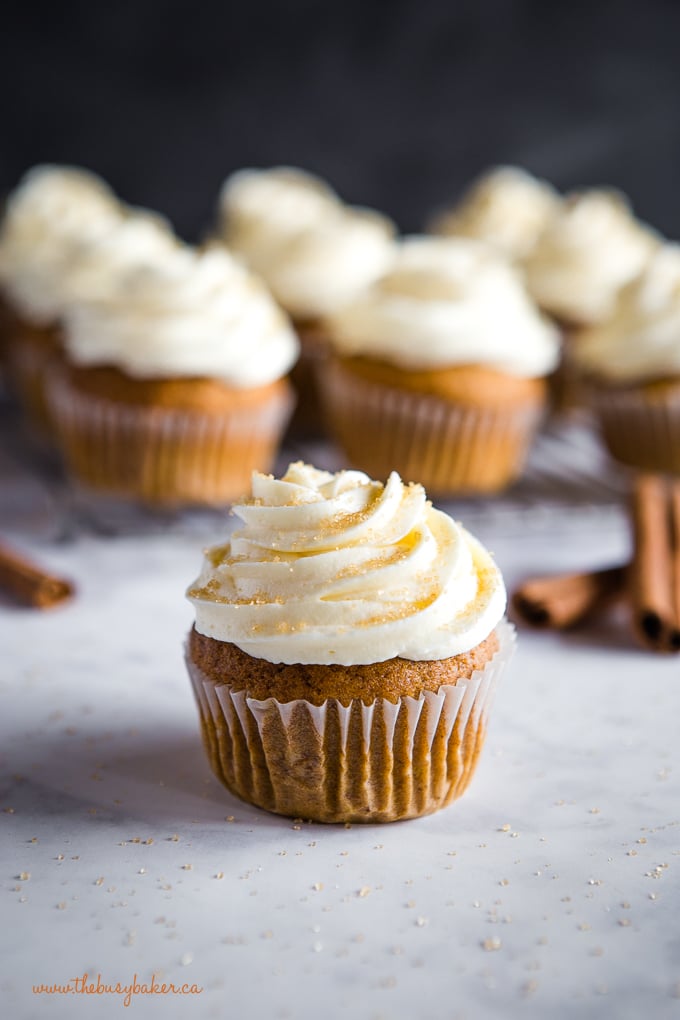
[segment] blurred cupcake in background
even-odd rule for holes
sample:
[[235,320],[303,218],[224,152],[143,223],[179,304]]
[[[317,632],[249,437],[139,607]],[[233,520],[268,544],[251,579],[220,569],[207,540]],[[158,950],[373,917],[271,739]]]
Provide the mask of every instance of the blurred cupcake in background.
[[459,202],[436,215],[430,225],[430,232],[445,237],[465,237],[487,242],[513,262],[523,262],[531,253],[541,235],[558,213],[561,201],[557,192],[546,182],[536,178],[523,169],[510,166],[502,166],[490,170],[474,182]]
[[295,360],[299,344],[288,322],[263,285],[224,250],[199,252],[177,244],[147,263],[124,270],[103,293],[73,304],[67,309],[64,341],[66,364],[49,380],[50,407],[66,463],[75,479],[87,488],[156,505],[223,504],[247,488],[252,470],[269,470],[292,406],[292,391],[285,377]]
[[60,349],[60,325],[64,309],[63,281],[82,246],[99,238],[119,222],[123,214],[123,207],[106,183],[96,175],[79,168],[45,165],[31,169],[8,198],[0,231],[0,298],[5,336],[4,348],[10,384],[15,390],[30,422],[40,431],[46,431],[48,424],[44,379],[46,368]]
[[557,216],[553,218],[539,239],[526,263],[527,286],[537,305],[568,330],[602,323],[613,313],[619,291],[642,271],[660,243],[660,238],[651,229],[636,219],[625,196],[614,190],[591,190],[567,195]]
[[332,431],[351,463],[377,478],[394,469],[407,481],[419,478],[433,495],[498,492],[519,476],[530,444],[544,412],[547,394],[546,377],[554,368],[559,358],[559,333],[533,306],[516,271],[489,246],[473,240],[412,237],[400,242],[391,269],[326,324],[334,352],[319,378]]
[[264,280],[278,302],[291,317],[301,343],[301,356],[292,377],[299,397],[294,423],[298,432],[317,433],[323,429],[315,381],[317,364],[327,350],[323,320],[344,306],[383,272],[392,258],[395,227],[389,219],[374,211],[345,205],[331,188],[315,176],[293,168],[279,167],[265,170],[245,169],[234,174],[225,181],[219,199],[218,237]]
[[658,248],[641,276],[621,291],[613,313],[605,322],[580,332],[574,342],[574,359],[586,381],[589,399],[598,420],[604,441],[611,454],[621,462],[645,470],[680,473],[680,245],[667,243]]
[[560,211],[542,234],[524,266],[527,286],[537,305],[559,325],[563,334],[563,362],[556,380],[555,401],[558,408],[565,409],[583,402],[579,373],[572,356],[572,340],[581,329],[604,324],[613,314],[620,291],[641,273],[658,247],[660,239],[654,231],[636,219],[626,198],[615,190],[590,190],[566,196]]

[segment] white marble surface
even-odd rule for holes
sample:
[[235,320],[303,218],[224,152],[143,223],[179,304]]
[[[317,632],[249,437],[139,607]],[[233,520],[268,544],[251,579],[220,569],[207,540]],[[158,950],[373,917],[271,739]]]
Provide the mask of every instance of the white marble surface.
[[[182,659],[182,644],[192,616],[182,592],[198,568],[202,543],[223,533],[222,519],[120,527],[116,535],[78,514],[53,480],[21,474],[12,448],[2,465],[0,523],[20,546],[78,583],[77,599],[47,614],[1,606],[0,833],[2,844],[0,1013],[12,1018],[115,1017],[125,1013],[122,995],[35,995],[31,988],[89,975],[108,984],[159,981],[200,986],[200,995],[134,996],[129,1014],[144,1017],[314,1018],[472,1020],[501,1017],[680,1018],[680,749],[680,658],[659,658],[635,649],[621,617],[568,637],[520,631],[517,654],[502,684],[479,770],[465,798],[432,817],[391,826],[335,827],[294,823],[239,803],[212,778],[200,744],[196,713]],[[556,488],[556,500],[507,499],[501,506],[464,505],[465,519],[493,549],[511,587],[525,574],[615,562],[625,557],[629,539],[616,488],[590,460],[576,481],[559,477],[559,457],[545,440],[537,456]]]

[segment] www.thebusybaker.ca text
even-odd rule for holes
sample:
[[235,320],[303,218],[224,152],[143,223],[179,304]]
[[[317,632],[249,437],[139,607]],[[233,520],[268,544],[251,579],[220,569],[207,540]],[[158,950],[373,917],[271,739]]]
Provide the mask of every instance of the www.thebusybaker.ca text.
[[152,974],[150,982],[140,982],[135,973],[130,983],[125,984],[118,982],[111,984],[103,982],[99,973],[95,982],[87,972],[81,976],[70,979],[64,984],[41,984],[32,986],[33,994],[58,995],[117,995],[123,997],[123,1005],[128,1008],[134,995],[199,995],[204,989],[195,984],[184,983],[160,982]]

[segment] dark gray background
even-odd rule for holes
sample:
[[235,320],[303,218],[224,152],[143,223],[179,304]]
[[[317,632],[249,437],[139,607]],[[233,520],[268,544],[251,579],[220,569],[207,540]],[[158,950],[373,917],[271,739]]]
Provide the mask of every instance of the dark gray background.
[[0,89],[4,109],[0,155],[0,191],[11,188],[25,169],[40,161],[78,163],[96,170],[127,200],[163,210],[187,239],[196,239],[210,221],[218,188],[227,172],[244,165],[296,164],[325,176],[347,200],[375,206],[394,216],[403,230],[419,229],[430,210],[458,194],[474,175],[497,161],[519,163],[563,188],[612,183],[628,192],[638,213],[669,236],[680,237],[680,5],[677,1],[552,3],[548,0],[413,0],[280,3],[122,0],[110,3],[17,4],[6,8],[0,28]]

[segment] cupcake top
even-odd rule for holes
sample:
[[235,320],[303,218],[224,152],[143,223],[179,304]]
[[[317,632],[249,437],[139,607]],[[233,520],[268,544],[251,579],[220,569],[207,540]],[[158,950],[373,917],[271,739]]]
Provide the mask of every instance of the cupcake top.
[[60,283],[61,289],[61,304],[64,309],[73,303],[104,299],[117,285],[118,278],[124,274],[163,258],[180,244],[168,221],[158,214],[132,209],[108,228],[105,232],[74,247],[73,256],[64,267]]
[[661,378],[680,376],[680,245],[667,243],[659,247],[643,274],[622,291],[613,314],[605,323],[580,332],[575,341],[574,356],[585,370],[612,382],[632,383]]
[[78,366],[112,365],[137,378],[205,377],[220,379],[237,388],[265,385],[283,376],[297,358],[298,342],[286,318],[260,281],[223,250],[198,251],[180,245],[168,248],[162,256],[121,273],[104,297],[73,304],[66,312],[65,347],[70,360]]
[[546,228],[525,266],[528,289],[539,306],[556,316],[578,325],[586,325],[601,322],[612,312],[619,290],[640,273],[658,245],[659,239],[652,230],[636,220],[625,197],[616,191],[592,190],[566,197],[560,212]]
[[208,549],[200,576],[187,592],[196,612],[196,629],[202,634],[235,645],[252,656],[272,662],[358,665],[383,661],[397,657],[419,661],[441,659],[468,651],[488,637],[503,616],[506,600],[502,578],[488,551],[448,515],[433,508],[420,484],[405,485],[395,472],[384,485],[357,471],[324,472],[299,462],[291,464],[281,480],[254,472],[251,497],[233,507],[243,524],[225,545]]
[[43,165],[30,170],[9,197],[0,233],[0,283],[23,315],[38,325],[53,323],[63,312],[63,279],[82,246],[99,238],[118,223],[123,214],[123,206],[102,179],[89,172],[78,168]]
[[476,181],[457,205],[439,215],[434,221],[432,227],[433,233],[445,236],[459,236],[482,240],[492,245],[513,261],[523,260],[533,249],[540,235],[556,215],[560,205],[558,194],[547,182],[539,180],[520,168],[504,166],[491,170]]
[[344,304],[382,272],[390,260],[395,227],[387,218],[373,211],[345,205],[330,187],[319,179],[300,170],[282,167],[266,170],[247,169],[237,172],[227,179],[220,194],[219,205],[221,239],[244,259],[265,281],[278,301],[290,314],[299,319],[312,319],[329,314]]
[[519,274],[488,245],[467,239],[420,237],[407,238],[398,245],[391,269],[328,322],[332,344],[342,356],[368,356],[411,371],[444,368],[465,364],[485,364],[516,376],[529,378],[546,375],[556,366],[559,353],[558,331],[538,313],[525,291]]

